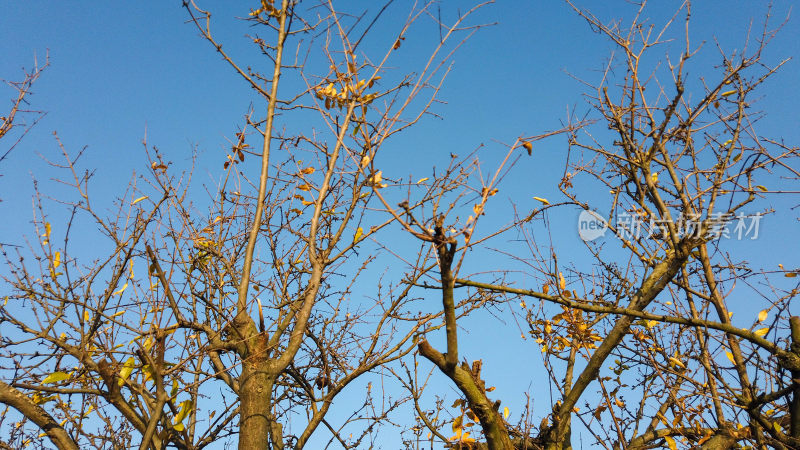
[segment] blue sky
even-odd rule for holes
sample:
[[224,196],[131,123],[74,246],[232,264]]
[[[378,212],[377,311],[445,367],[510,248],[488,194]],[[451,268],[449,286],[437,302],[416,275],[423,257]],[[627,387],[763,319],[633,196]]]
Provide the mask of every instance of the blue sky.
[[[37,57],[41,63],[49,53],[51,64],[35,87],[30,106],[48,113],[0,168],[0,215],[6,218],[0,229],[0,242],[14,242],[31,235],[33,178],[40,179],[44,191],[59,197],[61,186],[51,181],[53,173],[39,155],[57,159],[59,151],[52,135],[55,130],[71,152],[88,147],[81,166],[95,171],[94,194],[108,202],[127,185],[133,170],[140,171],[146,166],[141,143],[144,136],[178,166],[189,164],[194,146],[200,152],[199,182],[215,179],[237,126],[255,96],[188,23],[180,2],[70,2],[20,1],[4,3],[0,22],[0,78],[16,81]],[[546,1],[505,0],[486,8],[475,22],[498,23],[481,30],[454,56],[454,66],[440,97],[448,103],[434,107],[441,118],[427,118],[419,127],[391,142],[386,165],[410,165],[419,176],[448,160],[450,152],[465,154],[485,143],[490,162],[499,142],[510,143],[521,134],[531,135],[558,128],[569,112],[585,113],[584,87],[566,73],[596,82],[612,46],[593,32],[565,3]],[[720,62],[714,39],[726,50],[742,48],[745,33],[751,23],[757,31],[767,9],[767,1],[700,1],[694,6],[691,29],[695,43],[706,42],[696,60],[698,75]],[[523,159],[499,197],[524,209],[537,206],[533,195],[558,200],[556,187],[563,165],[565,141],[557,138],[538,145],[533,158]],[[491,342],[481,334],[463,335],[471,358],[485,357],[484,373],[498,385],[498,396],[511,399],[538,383],[538,395],[547,395],[543,379],[529,375],[538,365],[536,348],[527,347],[532,357],[523,374],[505,371],[503,362],[520,350],[516,346],[492,355],[493,343],[517,340],[520,332],[510,319],[507,326],[489,325],[498,332]],[[800,142],[799,60],[793,59],[764,86],[758,107],[769,114],[758,127],[764,134],[794,143]],[[776,232],[757,244],[744,243],[755,261],[782,261],[788,266],[797,266],[797,212],[764,223]],[[206,2],[218,19],[217,36],[236,57],[251,58],[244,28],[230,18],[246,14],[251,5],[246,2]],[[800,56],[800,22],[792,16],[763,57],[769,63]],[[377,39],[390,39],[410,2],[397,1],[376,28]],[[631,14],[626,1],[582,2],[603,20]],[[395,63],[402,67],[404,55],[424,51],[432,36],[409,36]],[[658,25],[677,8],[677,1],[658,1],[647,12]],[[556,238],[580,248],[570,215],[565,214]],[[777,25],[788,15],[792,1],[774,1],[772,24]],[[458,3],[449,2],[442,7],[452,15]],[[0,102],[12,96],[0,89]],[[790,204],[780,200],[775,208],[784,208]],[[513,412],[522,406],[510,400]]]

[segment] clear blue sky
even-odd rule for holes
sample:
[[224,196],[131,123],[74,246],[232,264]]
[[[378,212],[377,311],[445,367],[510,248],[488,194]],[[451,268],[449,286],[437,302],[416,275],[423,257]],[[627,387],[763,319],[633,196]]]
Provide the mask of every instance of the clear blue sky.
[[[48,113],[0,168],[0,216],[6,218],[0,228],[0,242],[17,242],[31,235],[33,177],[42,181],[43,190],[58,196],[60,187],[49,180],[53,175],[38,154],[55,159],[59,153],[51,132],[57,131],[70,152],[88,146],[82,167],[96,170],[94,192],[101,199],[110,200],[125,187],[133,170],[141,171],[145,163],[141,142],[144,136],[178,166],[189,163],[193,145],[200,151],[201,182],[215,177],[243,114],[256,98],[187,21],[178,0],[130,2],[85,1],[81,2],[5,1],[0,14],[0,78],[16,81],[37,57],[41,63],[49,52],[51,64],[35,87],[30,106]],[[565,72],[596,82],[611,47],[565,4],[552,1],[503,0],[480,13],[481,22],[498,22],[476,34],[456,55],[454,69],[440,96],[448,102],[433,109],[443,118],[428,118],[420,127],[394,141],[389,159],[398,163],[413,161],[422,177],[432,164],[446,161],[450,152],[465,153],[484,143],[491,147],[494,140],[510,143],[521,134],[531,135],[557,128],[569,110],[585,113],[583,87]],[[748,0],[726,1],[699,1],[694,6],[691,30],[695,42],[707,41],[696,61],[698,74],[721,62],[713,40],[727,50],[742,48],[746,29],[752,22],[758,31],[768,2]],[[540,364],[535,346],[508,346],[508,351],[490,353],[481,336],[464,335],[469,359],[485,358],[484,373],[515,412],[520,410],[520,392],[533,388],[537,395],[547,395],[544,374],[531,375]],[[758,129],[768,136],[785,138],[788,143],[800,143],[800,88],[800,61],[794,59],[765,84],[758,108],[769,113]],[[524,175],[513,178],[504,188],[505,199],[513,199],[522,210],[536,206],[532,195],[558,200],[556,185],[563,166],[564,140],[554,139],[537,148],[533,158],[523,160],[515,169]],[[797,212],[788,217],[764,219],[775,233],[750,247],[755,261],[783,261],[786,266],[797,266]],[[246,29],[229,18],[249,12],[248,2],[205,2],[220,20],[216,28],[219,39],[237,55],[247,56]],[[767,63],[800,56],[800,20],[792,16],[763,57]],[[604,20],[631,13],[627,1],[581,2]],[[401,21],[410,2],[398,0],[376,29],[377,35],[394,33],[393,21]],[[658,26],[678,7],[678,1],[655,1],[647,13]],[[522,351],[532,356],[523,373],[506,372],[504,361]],[[496,342],[519,340],[518,328],[510,320],[505,328],[489,322],[485,325],[497,330]],[[772,24],[778,25],[787,15],[793,1],[774,1]],[[409,38],[400,52],[418,52],[427,42]],[[563,239],[576,239],[573,223],[565,219]],[[0,103],[10,98],[11,91],[0,87]],[[444,2],[451,13],[459,2]]]

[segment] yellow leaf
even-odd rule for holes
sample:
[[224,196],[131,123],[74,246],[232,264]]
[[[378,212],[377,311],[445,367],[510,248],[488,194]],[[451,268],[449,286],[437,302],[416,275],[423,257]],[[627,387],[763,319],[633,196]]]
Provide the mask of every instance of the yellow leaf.
[[175,417],[173,421],[175,425],[173,428],[177,429],[177,426],[181,425],[181,430],[177,431],[182,431],[182,423],[188,415],[192,407],[192,400],[186,400],[180,403],[180,408],[179,413]]
[[124,364],[120,372],[120,378],[118,381],[119,386],[122,386],[124,383],[130,376],[135,366],[135,361],[134,357],[130,357]]
[[430,178],[426,177],[422,177],[424,178],[419,179],[416,184],[420,184],[428,180]]
[[45,223],[45,233],[41,236],[44,237],[48,240],[51,232],[51,225],[48,221],[48,223]]
[[655,326],[659,323],[657,320],[648,320],[646,323],[647,328],[651,328]]
[[735,362],[734,359],[733,354],[731,352],[727,351],[725,351],[725,353],[728,359],[733,363]]
[[549,290],[549,284],[546,284],[542,286],[542,290],[543,294],[547,295]]
[[131,206],[132,206],[139,202],[148,198],[150,197],[148,196],[143,196],[134,200],[131,204]]
[[177,379],[173,379],[172,388],[171,387],[170,397],[175,397],[176,393],[177,394],[179,387],[179,385]]
[[527,141],[523,141],[521,145],[525,148],[529,155],[531,155],[532,151],[533,148],[531,143]]
[[120,316],[124,314],[125,314],[126,311],[125,310],[121,310],[111,316],[111,318],[115,318]]
[[681,368],[685,369],[686,367],[684,363],[675,357],[670,357],[669,360],[673,365],[678,366]]
[[658,173],[652,173],[651,176],[651,180],[654,184],[658,182]]
[[756,188],[764,192],[767,192],[768,190],[765,186],[761,185],[757,185]]
[[312,174],[315,172],[315,168],[313,167],[308,167],[306,168],[301,170],[300,174],[306,174],[304,175]]
[[754,332],[755,335],[761,337],[765,336],[768,332],[769,330],[770,329],[765,327],[755,331]]
[[769,310],[765,309],[761,311],[760,311],[758,315],[758,322],[761,322],[767,319],[768,315],[768,311]]
[[59,267],[61,263],[61,254],[58,250],[54,255],[53,258],[53,268],[55,269]]
[[368,155],[366,155],[361,159],[360,166],[363,168],[367,166],[369,164],[371,159],[370,158]]
[[797,273],[795,272],[789,272],[785,274],[785,277],[792,278],[797,277]]
[[363,228],[362,227],[358,227],[353,238],[353,242],[356,243],[359,241],[362,236],[363,232]]
[[533,199],[538,201],[546,205],[549,205],[550,203],[547,199],[539,197],[533,197]]
[[50,374],[42,380],[42,384],[47,384],[60,382],[70,378],[70,375],[64,372],[57,371]]
[[677,446],[675,440],[670,436],[665,436],[664,438],[670,450],[677,450]]
[[89,311],[90,310],[86,309],[83,316],[85,322],[89,322],[91,320],[91,316]]
[[457,417],[456,417],[452,424],[452,431],[458,435],[456,436],[460,436],[462,432],[463,416],[459,416]]
[[503,415],[504,419],[507,419],[509,417],[510,413],[509,409],[508,407],[504,407],[503,411]]
[[306,206],[314,204],[314,202],[305,200],[302,200],[301,203],[302,205]]
[[128,283],[126,282],[121,288],[114,292],[113,292],[112,296],[119,295],[123,293],[127,288],[128,287]]
[[566,287],[566,281],[562,273],[560,271],[559,273],[559,285],[561,290],[564,290]]
[[738,91],[734,90],[731,90],[724,92],[720,94],[722,97],[726,97],[736,93]]

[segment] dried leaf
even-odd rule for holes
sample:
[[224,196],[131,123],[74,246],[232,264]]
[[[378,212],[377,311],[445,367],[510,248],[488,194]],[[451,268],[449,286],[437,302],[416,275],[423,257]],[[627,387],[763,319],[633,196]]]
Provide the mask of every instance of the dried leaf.
[[532,150],[533,148],[531,143],[527,141],[523,141],[522,144],[522,145],[526,150],[529,156],[532,155]]

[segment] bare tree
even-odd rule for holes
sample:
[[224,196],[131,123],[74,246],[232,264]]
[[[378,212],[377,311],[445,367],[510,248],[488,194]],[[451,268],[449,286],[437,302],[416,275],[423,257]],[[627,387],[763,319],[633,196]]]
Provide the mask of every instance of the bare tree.
[[[49,63],[49,54],[45,62],[41,67],[36,60],[32,69],[28,70],[23,69],[24,74],[23,79],[18,81],[0,80],[14,92],[10,107],[3,109],[0,118],[0,140],[4,139],[4,144],[9,142],[9,136],[13,136],[13,142],[6,147],[0,147],[0,162],[3,162],[28,132],[44,115],[42,111],[30,109],[28,98],[32,93],[32,87]],[[12,131],[16,128],[21,130],[15,137]]]
[[[376,55],[363,51],[371,29],[389,5],[368,15],[335,9],[333,2],[264,1],[245,16],[251,41],[271,64],[270,73],[259,73],[234,60],[212,33],[212,14],[194,2],[183,2],[191,23],[257,95],[262,105],[247,112],[224,161],[219,185],[207,187],[207,199],[190,194],[192,171],[175,168],[156,148],[144,143],[150,164],[145,174],[135,177],[108,218],[90,194],[90,176],[79,167],[78,158],[63,147],[62,182],[75,190],[76,198],[62,201],[72,212],[65,222],[52,221],[45,196],[37,196],[36,241],[21,249],[1,248],[10,272],[5,281],[11,286],[1,318],[4,383],[0,385],[0,400],[22,414],[22,420],[7,425],[10,446],[25,446],[48,438],[59,448],[97,447],[200,448],[236,437],[240,449],[303,447],[321,426],[344,448],[357,448],[376,438],[379,428],[404,401],[404,396],[377,396],[368,385],[362,403],[348,419],[326,420],[335,398],[354,380],[414,351],[416,335],[439,328],[441,311],[423,312],[411,288],[434,267],[420,265],[427,248],[421,244],[395,280],[375,276],[378,264],[397,263],[381,234],[397,219],[371,212],[385,191],[406,188],[407,182],[383,178],[381,150],[387,141],[420,120],[435,101],[453,51],[478,27],[470,18],[480,5],[462,14],[450,25],[431,20],[430,2],[412,6],[397,35],[384,42],[369,42]],[[422,18],[441,32],[416,73],[397,73],[389,63]],[[98,257],[88,261],[70,246],[76,228],[96,230]],[[449,186],[417,183],[429,191],[418,207],[434,201]]]
[[[573,126],[568,140],[569,156],[559,188],[566,200],[556,205],[541,197],[542,207],[518,217],[517,226],[532,256],[516,258],[540,284],[536,289],[514,287],[501,271],[495,277],[461,275],[459,270],[477,236],[474,227],[492,193],[499,189],[496,178],[463,183],[464,191],[483,192],[465,223],[454,201],[448,209],[434,208],[435,232],[428,238],[436,252],[447,338],[444,352],[421,340],[418,351],[448,377],[463,395],[452,423],[453,438],[440,435],[445,422],[433,420],[419,407],[420,389],[409,381],[421,420],[430,430],[459,448],[571,448],[572,425],[576,419],[596,438],[595,444],[610,448],[693,447],[728,449],[740,443],[756,447],[797,448],[800,443],[800,392],[797,387],[800,318],[787,316],[798,286],[779,288],[774,277],[796,277],[796,269],[764,270],[746,263],[748,256],[733,253],[722,238],[756,232],[760,218],[772,212],[768,198],[795,189],[764,187],[798,181],[798,149],[758,133],[753,105],[758,87],[785,63],[768,64],[761,56],[775,32],[767,25],[741,52],[718,51],[722,61],[714,77],[690,78],[690,65],[699,48],[690,41],[689,24],[691,6],[688,2],[661,27],[647,22],[644,1],[627,24],[616,20],[609,24],[573,4],[575,11],[617,48],[599,84],[594,84],[587,98],[602,128]],[[541,348],[551,385],[559,392],[550,415],[539,421],[529,417],[516,426],[508,424],[481,377],[481,361],[459,361],[459,292],[468,287],[468,298],[502,293],[524,305],[525,297],[541,301],[527,306],[529,331]],[[576,208],[586,211],[581,218],[610,232],[603,242],[587,236],[585,249],[595,262],[584,267],[546,243],[547,228],[528,226],[541,218],[546,226],[552,208]],[[762,310],[747,329],[732,323],[729,298],[761,298]],[[674,58],[653,58],[652,53],[666,50],[681,22],[683,46]],[[530,152],[531,139],[522,137],[508,147]],[[486,444],[466,435],[474,424],[479,424]],[[445,232],[464,224],[461,241]],[[503,230],[490,230],[485,237],[493,237]],[[606,198],[590,193],[609,192]]]
[[[480,25],[473,18],[481,3],[446,24],[430,2],[412,6],[396,37],[375,43],[370,32],[392,4],[368,13],[340,9],[331,2],[262,1],[244,19],[255,47],[271,64],[264,74],[236,60],[214,33],[211,13],[192,1],[183,2],[192,25],[259,99],[234,134],[217,182],[198,197],[190,169],[176,168],[162,152],[145,142],[150,167],[133,179],[109,216],[90,194],[90,177],[63,146],[62,180],[75,191],[67,220],[56,220],[43,193],[36,196],[36,239],[23,248],[2,247],[10,289],[0,314],[2,363],[1,402],[18,412],[0,417],[8,446],[43,445],[46,437],[58,448],[198,448],[237,441],[240,448],[301,448],[322,439],[342,448],[374,447],[384,426],[402,428],[409,448],[571,449],[574,426],[606,448],[729,448],[739,445],[796,449],[800,443],[800,318],[788,317],[797,269],[759,270],[720,237],[725,233],[750,234],[770,208],[769,198],[793,191],[767,187],[797,182],[797,148],[758,133],[754,105],[758,89],[783,63],[766,61],[763,50],[775,33],[766,25],[742,52],[719,50],[720,67],[698,68],[689,30],[690,3],[659,26],[646,22],[644,2],[630,21],[607,23],[573,4],[567,3],[616,49],[600,81],[586,81],[591,115],[551,131],[514,137],[492,169],[474,152],[422,178],[385,176],[384,144],[431,113],[452,54]],[[543,353],[544,371],[518,376],[547,377],[557,395],[544,418],[526,414],[514,424],[482,372],[483,362],[458,344],[466,316],[493,310],[511,301],[526,310],[520,321]],[[567,137],[560,201],[535,197],[542,205],[498,226],[487,217],[519,159],[531,154],[540,139]],[[585,236],[587,263],[547,240],[551,217],[566,209],[583,211],[582,220],[607,230],[604,241]],[[393,57],[424,23],[433,24],[439,35],[415,72],[392,70]],[[513,258],[535,287],[514,284],[516,267],[465,269],[507,236],[515,236]],[[744,295],[760,299],[760,311],[747,329],[732,322],[730,300]],[[72,243],[76,228],[97,230],[96,257],[88,260]],[[441,373],[463,396],[448,403],[428,383]],[[398,382],[404,389],[386,393],[369,382]],[[360,383],[364,401],[340,401]],[[432,292],[441,297],[441,307],[421,301]]]

